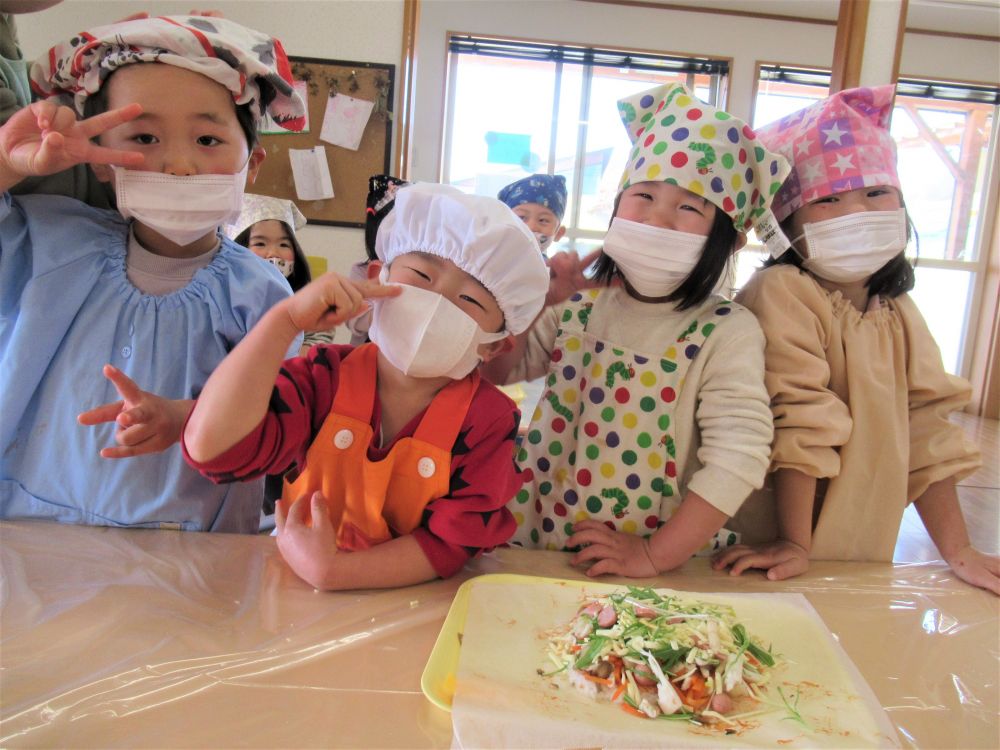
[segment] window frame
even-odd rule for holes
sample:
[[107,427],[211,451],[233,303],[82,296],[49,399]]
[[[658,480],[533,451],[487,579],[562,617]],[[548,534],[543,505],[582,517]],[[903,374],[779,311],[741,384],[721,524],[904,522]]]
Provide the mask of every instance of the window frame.
[[[629,56],[648,56],[654,58],[673,58],[679,60],[707,61],[721,67],[716,88],[717,106],[726,110],[731,93],[734,58],[727,56],[597,45],[521,38],[448,30],[445,42],[446,74],[441,146],[438,163],[438,178],[441,183],[450,184],[451,174],[450,164],[455,108],[455,94],[459,60],[465,53],[452,51],[452,42],[457,37],[510,43],[514,45],[546,45],[559,48],[589,49]],[[583,168],[586,155],[587,117],[589,110],[594,69],[609,67],[601,62],[582,64],[554,60],[555,86],[551,117],[552,122],[548,152],[545,162],[547,174],[555,173],[555,147],[562,87],[561,80],[564,67],[571,64],[582,68],[580,105],[577,130],[577,146],[574,156],[574,178],[568,186],[567,214],[564,218],[565,235],[562,241],[569,250],[579,251],[581,243],[591,244],[604,238],[606,230],[580,229],[579,223],[583,190]],[[711,73],[688,71],[688,83],[697,75],[711,75]]]

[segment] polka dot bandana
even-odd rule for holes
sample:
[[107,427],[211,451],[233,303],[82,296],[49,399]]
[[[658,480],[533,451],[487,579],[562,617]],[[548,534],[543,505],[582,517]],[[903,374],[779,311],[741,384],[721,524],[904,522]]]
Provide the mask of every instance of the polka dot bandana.
[[881,185],[900,187],[896,166],[895,146],[889,132],[889,122],[892,111],[894,90],[892,84],[878,87],[845,90],[761,128],[758,133],[760,140],[792,162],[792,172],[775,197],[773,211],[779,222],[802,206],[823,197],[860,188]]
[[767,213],[771,201],[790,169],[785,158],[769,151],[759,142],[753,130],[738,118],[700,101],[681,84],[671,82],[618,101],[619,113],[633,144],[619,190],[623,190],[632,184],[648,181],[662,181],[677,185],[709,200],[730,216],[737,231],[745,233]]
[[32,91],[41,98],[62,95],[71,97],[78,113],[83,115],[83,104],[87,97],[99,91],[109,76],[121,66],[139,62],[159,62],[187,69],[216,81],[230,90],[237,105],[248,104],[259,120],[265,111],[284,129],[300,132],[305,124],[305,103],[293,88],[290,64],[279,40],[224,18],[196,16],[164,17],[119,22],[82,32],[52,48],[32,64],[30,75]]

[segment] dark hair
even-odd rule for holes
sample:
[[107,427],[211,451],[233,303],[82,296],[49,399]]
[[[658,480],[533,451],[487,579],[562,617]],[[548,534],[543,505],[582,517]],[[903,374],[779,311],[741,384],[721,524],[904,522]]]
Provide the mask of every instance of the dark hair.
[[[678,310],[685,310],[696,306],[708,298],[720,280],[735,249],[738,234],[732,223],[732,219],[720,208],[716,206],[715,216],[700,258],[684,281],[669,295],[665,297],[665,301],[676,302]],[[619,268],[609,256],[602,252],[595,266],[594,278],[606,286],[616,277],[623,277]],[[621,194],[614,201],[612,219],[617,215]]]
[[[258,122],[251,109],[250,103],[238,105],[234,105],[237,120],[244,135],[250,151],[259,144]],[[88,118],[107,111],[108,107],[106,92],[109,80],[121,68],[118,68],[105,78],[99,90],[85,99],[83,109],[83,117]]]
[[365,240],[367,263],[378,259],[375,247],[378,229],[384,218],[390,213],[394,206],[396,192],[399,188],[411,184],[407,181],[391,175],[380,174],[370,176],[366,205]]
[[[866,285],[870,296],[879,296],[894,298],[913,289],[915,285],[915,273],[914,268],[906,257],[905,250],[892,258],[869,278]],[[795,249],[790,249],[777,258],[769,257],[763,261],[762,269],[777,265],[793,265],[803,270],[802,258]],[[907,243],[912,238],[916,240],[918,258],[919,256],[919,236],[907,211],[906,215],[907,229]],[[782,230],[788,237],[791,232],[791,216],[779,223]]]
[[[280,222],[293,247],[294,261],[292,274],[287,278],[292,291],[296,292],[312,281],[311,273],[308,262],[299,244],[295,235],[286,222],[275,219]],[[233,241],[249,249],[250,234],[254,224],[242,231]]]

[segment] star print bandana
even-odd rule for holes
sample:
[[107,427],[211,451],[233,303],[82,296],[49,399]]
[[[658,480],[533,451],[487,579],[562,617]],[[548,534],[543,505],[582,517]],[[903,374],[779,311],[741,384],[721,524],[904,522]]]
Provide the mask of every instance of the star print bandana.
[[761,128],[757,133],[761,141],[790,160],[794,166],[792,172],[776,196],[772,210],[780,222],[802,206],[824,197],[864,187],[883,185],[900,187],[896,166],[896,149],[888,129],[893,103],[894,86],[885,86],[845,90]]
[[305,103],[293,88],[290,65],[280,41],[227,19],[197,16],[178,16],[132,20],[91,29],[53,47],[32,65],[30,73],[32,91],[41,98],[62,95],[71,97],[77,112],[82,115],[85,99],[98,91],[113,72],[124,65],[141,62],[158,62],[177,66],[204,75],[229,89],[237,105],[249,104],[257,120],[266,112],[286,130],[299,131],[304,127]]
[[618,101],[619,113],[633,144],[619,190],[639,182],[662,181],[677,185],[707,199],[723,210],[732,219],[735,230],[743,233],[769,216],[768,207],[790,169],[784,157],[769,151],[759,142],[753,130],[738,118],[700,101],[681,84],[671,82]]
[[501,189],[496,197],[512,209],[520,205],[531,203],[543,206],[551,211],[561,223],[565,211],[567,197],[566,178],[560,175],[535,174],[514,182]]

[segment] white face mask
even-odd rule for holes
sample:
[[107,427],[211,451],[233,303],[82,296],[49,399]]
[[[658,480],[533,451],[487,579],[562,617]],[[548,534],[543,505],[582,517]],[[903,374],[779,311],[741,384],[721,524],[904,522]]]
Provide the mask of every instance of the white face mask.
[[294,260],[288,260],[275,256],[264,259],[268,262],[276,266],[285,278],[289,278],[294,270]]
[[702,255],[707,240],[706,236],[656,227],[615,217],[604,241],[603,250],[615,262],[632,288],[643,296],[657,298],[669,295],[686,279]]
[[549,246],[553,242],[553,237],[549,235],[541,234],[543,233],[533,232],[534,235],[543,253],[544,253]]
[[901,208],[896,210],[852,213],[841,217],[804,225],[803,230],[809,257],[804,259],[802,264],[805,269],[826,280],[837,283],[848,283],[865,280],[905,249],[907,243],[906,234],[907,227],[905,210]]
[[440,294],[405,284],[398,284],[403,291],[399,296],[375,299],[369,337],[392,364],[407,375],[426,378],[444,376],[457,380],[469,374],[481,362],[477,351],[480,344],[501,340],[508,335],[504,332],[490,334],[480,328],[476,321]]
[[240,214],[249,161],[239,172],[230,175],[216,174],[181,176],[155,172],[129,170],[113,165],[118,212],[125,218],[133,217],[177,245],[186,246],[215,230],[219,226],[235,222]]

